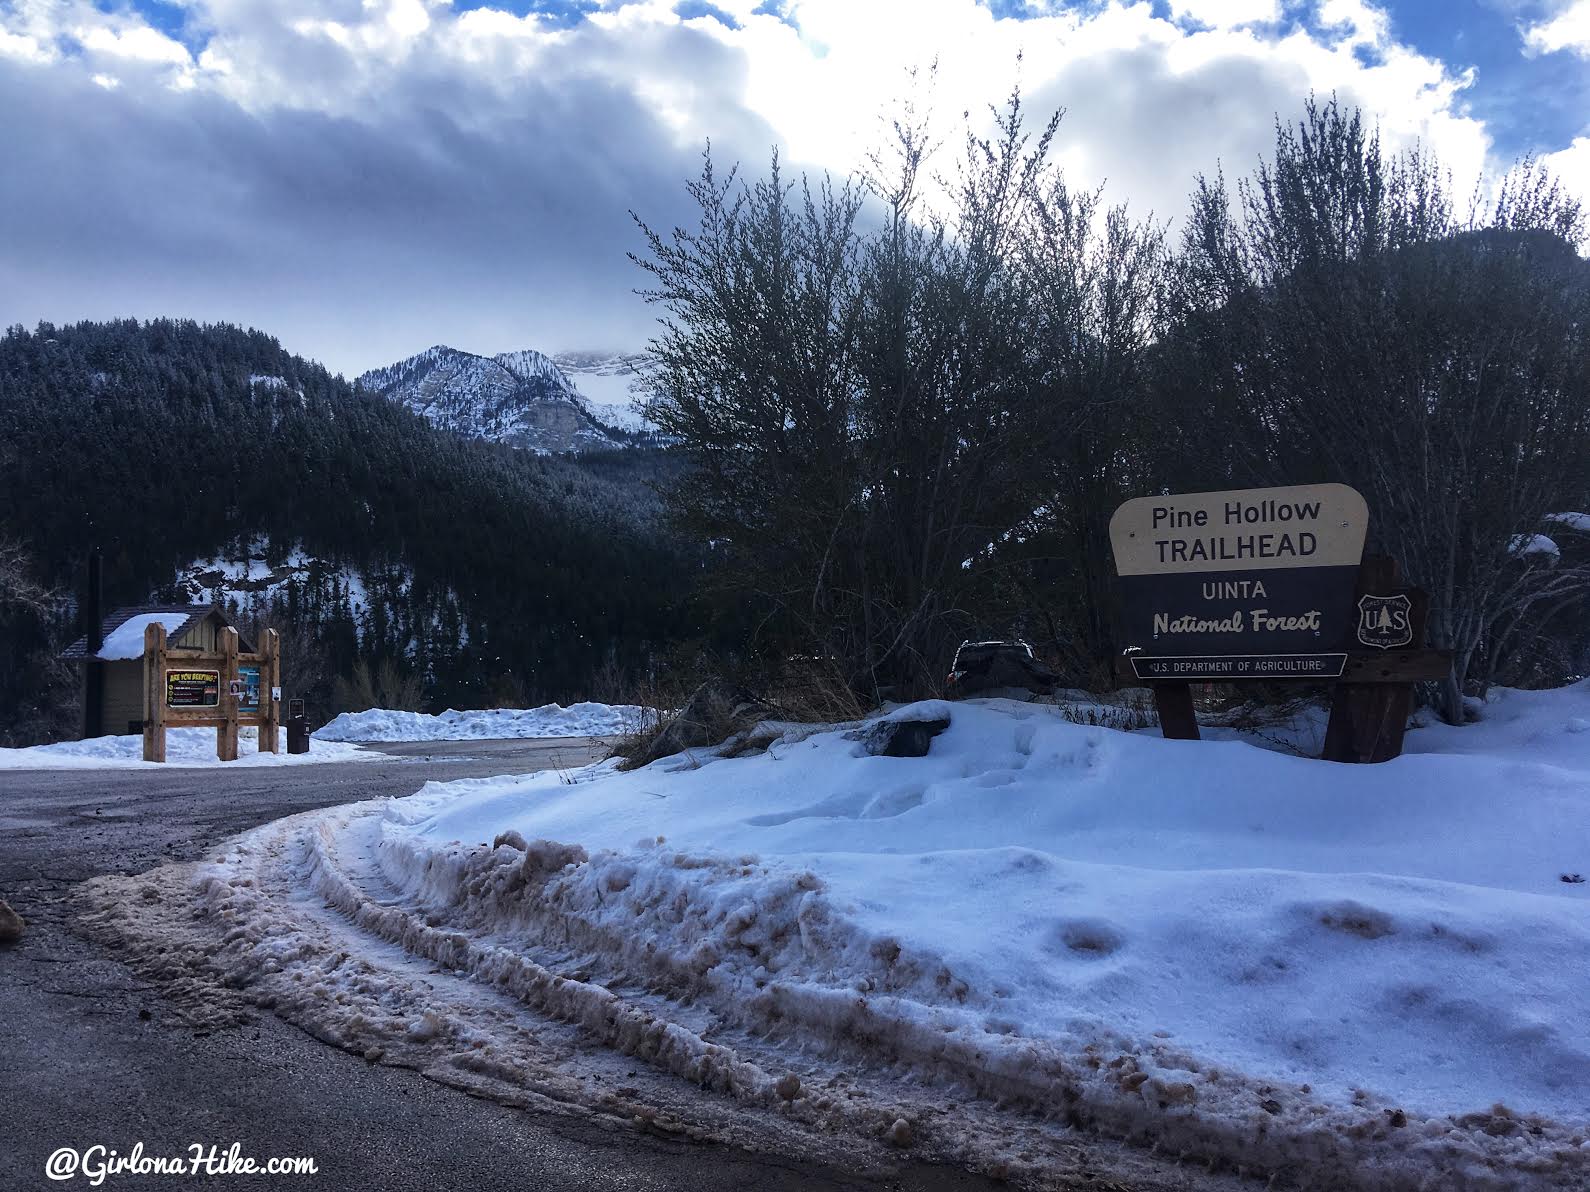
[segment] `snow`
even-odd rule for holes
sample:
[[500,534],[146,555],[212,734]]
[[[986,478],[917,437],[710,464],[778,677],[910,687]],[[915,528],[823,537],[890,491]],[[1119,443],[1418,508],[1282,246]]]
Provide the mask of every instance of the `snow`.
[[569,737],[618,735],[635,729],[650,712],[637,706],[583,702],[565,708],[553,703],[532,709],[449,710],[437,715],[380,709],[341,714],[313,734],[315,738],[326,741],[360,742],[423,741]]
[[1590,533],[1590,513],[1578,512],[1561,512],[1546,515],[1545,520],[1582,533]]
[[590,410],[603,424],[631,431],[652,431],[656,429],[636,407],[638,370],[645,357],[635,354],[584,351],[561,353],[554,357],[555,363],[576,388]]
[[[253,584],[263,584],[275,578],[275,570],[263,558],[251,556],[236,558],[227,558],[220,556],[196,560],[185,569],[185,573],[215,573],[219,581],[213,586]],[[297,569],[307,566],[309,559],[296,549],[283,566]]]
[[166,766],[183,767],[247,767],[380,760],[383,755],[336,743],[312,743],[309,753],[294,755],[286,753],[286,734],[283,728],[277,754],[256,751],[257,730],[240,729],[239,758],[233,762],[220,762],[216,755],[216,730],[212,728],[167,728],[167,761],[161,764],[142,760],[142,735],[107,736],[80,741],[0,750],[0,769],[118,769]]
[[1535,555],[1544,556],[1554,560],[1560,557],[1561,552],[1556,542],[1548,536],[1540,534],[1518,535],[1511,540],[1509,548],[1510,553],[1519,556],[1528,556]]
[[539,379],[547,381],[566,394],[575,393],[574,387],[558,366],[550,357],[532,349],[525,349],[496,354],[492,359],[515,376],[527,380]]
[[[1590,1085],[1590,884],[1568,880],[1590,870],[1590,681],[1554,692],[1495,691],[1479,725],[1414,729],[1404,758],[1377,766],[1335,766],[1234,740],[1183,742],[1069,722],[1056,707],[997,700],[908,705],[890,717],[951,720],[924,759],[868,756],[852,730],[790,731],[762,754],[734,759],[699,750],[625,774],[608,762],[574,774],[441,783],[381,808],[379,859],[386,878],[422,906],[451,907],[498,944],[541,932],[695,999],[752,1031],[782,1030],[824,1047],[862,1044],[884,1058],[1012,1096],[1081,1088],[1090,1113],[1124,1132],[1171,1129],[1162,1114],[1195,1104],[1200,1145],[1249,1159],[1286,1139],[1341,1163],[1390,1163],[1363,1133],[1400,1110],[1429,1168],[1464,1184],[1463,1163],[1540,1165],[1590,1178]],[[1109,1078],[1088,1076],[1109,1056],[1123,1057]],[[1529,1132],[1516,1125],[1516,1114],[1540,1115]]]
[[177,573],[177,585],[195,605],[217,603],[229,595],[245,600],[253,595],[264,593],[295,578],[305,577],[317,561],[308,555],[300,545],[293,545],[279,566],[271,566],[266,559],[268,543],[262,535],[239,541],[227,552],[194,560]]
[[114,629],[105,639],[96,657],[105,660],[127,660],[141,658],[144,652],[144,630],[151,624],[162,624],[169,636],[187,622],[190,614],[183,612],[159,612],[134,615]]

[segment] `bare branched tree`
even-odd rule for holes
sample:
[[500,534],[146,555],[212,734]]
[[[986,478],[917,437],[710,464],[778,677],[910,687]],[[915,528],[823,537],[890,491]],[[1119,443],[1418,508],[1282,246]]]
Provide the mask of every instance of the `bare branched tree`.
[[764,648],[836,665],[857,697],[931,692],[960,633],[1034,628],[1064,668],[1081,679],[1111,648],[1108,514],[1122,498],[1139,493],[1343,480],[1364,491],[1373,512],[1372,541],[1431,594],[1430,640],[1457,658],[1442,709],[1460,718],[1465,680],[1476,690],[1538,644],[1537,619],[1559,626],[1586,591],[1580,563],[1521,554],[1514,545],[1552,513],[1589,507],[1590,267],[1576,254],[1586,231],[1581,210],[1534,163],[1523,163],[1491,201],[1459,216],[1438,163],[1419,150],[1388,156],[1357,114],[1310,101],[1298,126],[1277,125],[1276,154],[1230,192],[1221,176],[1200,181],[1178,253],[1167,252],[1163,230],[1069,187],[1049,157],[1060,114],[1030,133],[1014,94],[983,137],[967,131],[958,169],[949,179],[931,173],[932,123],[909,104],[860,181],[785,180],[776,157],[767,178],[749,185],[717,174],[710,156],[690,191],[701,211],[696,229],[646,233],[650,297],[667,311],[648,374],[650,416],[693,457],[696,467],[671,495],[674,516],[724,563],[712,573],[749,616]]
[[1114,213],[1096,227],[1097,198],[1070,193],[1048,157],[1061,114],[1028,132],[1019,94],[1012,94],[985,137],[967,127],[957,167],[948,178],[929,173],[933,138],[927,117],[908,107],[861,182],[785,182],[776,157],[767,179],[744,187],[716,174],[710,157],[690,192],[701,210],[699,228],[666,236],[646,228],[651,298],[669,312],[652,350],[648,414],[691,453],[698,468],[673,494],[673,509],[689,531],[718,544],[724,582],[759,605],[761,631],[779,650],[832,659],[858,696],[921,694],[936,689],[958,637],[984,618],[992,570],[986,556],[1041,508],[1055,508],[1057,446],[1093,415],[1082,408],[1118,396],[1117,378],[1146,333],[1145,286],[1133,277],[1155,253],[1155,241]]
[[55,594],[35,579],[27,551],[21,543],[12,539],[0,538],[0,605],[29,610],[42,615],[53,607]]
[[1332,102],[1310,105],[1297,128],[1278,126],[1275,157],[1241,185],[1234,204],[1220,179],[1200,183],[1171,293],[1175,328],[1161,356],[1162,417],[1184,437],[1159,471],[1189,488],[1342,480],[1359,488],[1370,502],[1372,545],[1400,559],[1408,576],[1431,593],[1430,644],[1454,651],[1455,665],[1440,702],[1446,718],[1461,720],[1464,679],[1483,684],[1482,657],[1498,658],[1515,626],[1535,610],[1583,590],[1578,571],[1521,563],[1513,543],[1585,493],[1590,445],[1590,271],[1575,251],[1585,237],[1582,213],[1543,173],[1528,162],[1507,181],[1494,205],[1457,217],[1437,163],[1418,150],[1388,157],[1358,116]]

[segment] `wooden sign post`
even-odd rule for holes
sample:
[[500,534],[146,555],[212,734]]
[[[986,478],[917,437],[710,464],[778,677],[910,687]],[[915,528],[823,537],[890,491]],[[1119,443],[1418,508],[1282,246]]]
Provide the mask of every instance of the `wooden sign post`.
[[1360,651],[1352,654],[1342,682],[1334,688],[1322,757],[1331,761],[1369,763],[1389,760],[1400,755],[1413,699],[1413,684],[1418,681],[1446,679],[1452,665],[1450,652],[1423,649],[1430,600],[1423,590],[1402,585],[1399,563],[1388,556],[1366,556],[1360,570],[1356,607],[1359,614],[1356,642]]
[[165,762],[167,726],[216,727],[217,756],[220,761],[234,761],[238,758],[240,728],[258,727],[260,751],[277,752],[280,721],[280,643],[277,631],[266,629],[259,653],[240,653],[237,630],[227,625],[218,630],[215,652],[168,646],[166,627],[156,622],[145,628],[143,661],[144,679],[143,760]]
[[1164,737],[1197,740],[1198,733],[1191,682],[1322,681],[1337,685],[1324,755],[1333,761],[1381,761],[1399,754],[1414,681],[1445,676],[1451,656],[1421,648],[1428,602],[1423,593],[1401,586],[1394,561],[1362,558],[1369,512],[1361,495],[1345,485],[1324,484],[1138,498],[1125,502],[1113,515],[1109,529],[1120,587],[1124,650],[1116,666],[1120,679],[1148,684],[1153,691]]

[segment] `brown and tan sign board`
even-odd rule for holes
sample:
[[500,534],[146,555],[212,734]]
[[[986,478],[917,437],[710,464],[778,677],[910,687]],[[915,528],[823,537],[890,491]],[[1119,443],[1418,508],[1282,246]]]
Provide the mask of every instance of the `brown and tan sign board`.
[[1207,681],[1339,678],[1345,666],[1357,619],[1353,601],[1368,523],[1367,504],[1356,490],[1341,484],[1313,485],[1143,497],[1124,502],[1111,518],[1110,535],[1120,586],[1123,646],[1136,678],[1146,680]]
[[1451,654],[1422,648],[1427,597],[1416,588],[1401,587],[1396,563],[1382,556],[1363,557],[1369,514],[1363,496],[1344,484],[1323,484],[1134,498],[1120,506],[1111,520],[1110,532],[1121,597],[1122,656],[1116,661],[1118,678],[1151,686],[1165,737],[1195,739],[1199,736],[1190,683],[1247,680],[1316,680],[1335,684],[1324,757],[1341,761],[1382,761],[1399,755],[1414,682],[1446,676]]
[[260,752],[277,752],[280,721],[280,644],[276,630],[265,630],[259,653],[240,652],[237,630],[227,626],[219,630],[216,653],[168,646],[166,628],[157,622],[145,628],[143,760],[165,762],[167,727],[216,727],[218,759],[224,761],[236,760],[241,727],[258,727]]

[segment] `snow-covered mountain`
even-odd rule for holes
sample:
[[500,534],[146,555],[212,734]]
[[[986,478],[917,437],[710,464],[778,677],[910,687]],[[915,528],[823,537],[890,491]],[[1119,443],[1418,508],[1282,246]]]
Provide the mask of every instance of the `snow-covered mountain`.
[[585,451],[626,445],[601,407],[592,406],[556,361],[532,349],[486,357],[439,345],[410,358],[360,375],[358,385],[401,403],[438,427],[474,437],[543,452]]
[[634,409],[636,383],[644,358],[643,354],[592,351],[561,352],[553,357],[554,362],[568,379],[575,384],[593,412],[608,425],[643,433],[655,431],[653,425]]

